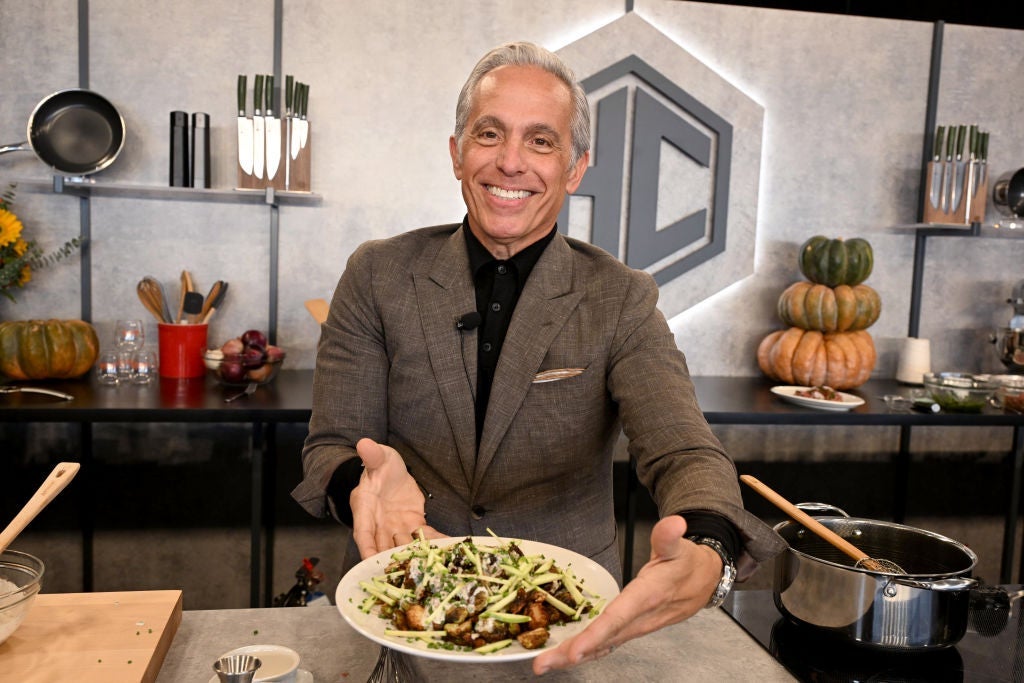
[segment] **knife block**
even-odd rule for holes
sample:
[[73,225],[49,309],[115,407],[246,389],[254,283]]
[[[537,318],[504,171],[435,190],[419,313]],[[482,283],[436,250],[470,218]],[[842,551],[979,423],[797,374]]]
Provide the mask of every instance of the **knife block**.
[[263,190],[269,187],[282,191],[311,192],[311,126],[307,123],[309,130],[307,134],[306,145],[300,148],[295,158],[291,158],[289,137],[285,132],[286,128],[282,124],[281,149],[280,163],[274,178],[268,178],[266,167],[261,178],[249,173],[245,173],[240,164],[237,164],[237,189],[252,189]]
[[[976,160],[966,162],[961,184],[959,204],[954,202],[957,191],[954,163],[928,162],[926,175],[927,181],[924,194],[923,222],[950,225],[967,225],[984,221],[986,209],[987,179],[987,164]],[[936,194],[939,199],[936,207],[931,200],[933,188],[933,170],[941,167],[946,166],[946,171],[953,174],[945,193],[941,184]],[[939,173],[940,183],[943,174]]]

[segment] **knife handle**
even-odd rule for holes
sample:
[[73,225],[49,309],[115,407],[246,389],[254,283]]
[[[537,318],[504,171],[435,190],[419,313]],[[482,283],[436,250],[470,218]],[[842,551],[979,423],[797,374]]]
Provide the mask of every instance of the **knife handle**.
[[956,143],[957,153],[957,157],[961,158],[963,154],[967,127],[963,123],[957,127]]
[[945,137],[945,126],[941,125],[937,127],[933,144],[933,160],[937,161],[941,159],[942,150],[944,137]]
[[946,159],[952,161],[955,147],[955,133],[954,126],[951,125],[948,130],[948,133],[946,137]]
[[285,96],[286,114],[290,116],[292,111],[293,105],[294,76],[290,75],[286,75]]
[[309,88],[309,84],[302,83],[301,109],[300,116],[302,119],[306,119],[307,115],[308,100]]
[[254,115],[259,116],[261,115],[263,101],[263,92],[264,76],[260,74],[255,75],[254,94]]
[[982,161],[987,160],[987,156],[989,137],[989,132],[979,132],[980,139],[979,144],[979,156]]
[[243,73],[238,76],[238,91],[237,95],[238,109],[238,117],[245,117],[246,113],[247,78]]
[[264,111],[266,115],[271,115],[274,108],[273,105],[273,89],[274,77],[271,73],[265,76],[265,107]]

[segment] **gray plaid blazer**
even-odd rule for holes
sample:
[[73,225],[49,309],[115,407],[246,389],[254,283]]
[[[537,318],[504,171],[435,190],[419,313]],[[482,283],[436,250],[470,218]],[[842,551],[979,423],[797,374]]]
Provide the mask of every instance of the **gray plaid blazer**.
[[477,370],[477,331],[458,331],[455,321],[477,307],[461,224],[420,229],[360,246],[350,259],[338,285],[318,345],[311,422],[302,455],[304,478],[291,494],[311,515],[324,516],[330,511],[325,489],[336,466],[355,455],[354,444],[363,436],[391,445],[402,455],[411,474],[431,496],[426,505],[427,522],[447,535],[486,535],[488,529],[501,536],[529,539],[566,547],[591,558],[621,577],[613,504],[612,459],[620,433],[625,433],[641,479],[663,515],[689,510],[713,511],[731,520],[741,532],[746,546],[739,563],[742,577],[783,548],[782,540],[768,527],[743,509],[735,467],[710,429],[698,405],[684,359],[662,314],[656,308],[658,291],[653,279],[592,245],[557,234],[536,265],[516,306],[498,363],[480,445],[476,445],[474,395]]

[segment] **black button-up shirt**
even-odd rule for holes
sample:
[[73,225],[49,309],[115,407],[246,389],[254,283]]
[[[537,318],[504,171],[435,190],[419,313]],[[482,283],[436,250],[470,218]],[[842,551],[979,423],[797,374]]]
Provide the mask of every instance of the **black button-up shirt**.
[[464,219],[463,227],[474,284],[477,310],[481,317],[477,348],[478,366],[475,402],[477,441],[479,444],[498,359],[517,303],[530,274],[556,232],[555,228],[542,238],[506,260],[496,259],[474,235]]

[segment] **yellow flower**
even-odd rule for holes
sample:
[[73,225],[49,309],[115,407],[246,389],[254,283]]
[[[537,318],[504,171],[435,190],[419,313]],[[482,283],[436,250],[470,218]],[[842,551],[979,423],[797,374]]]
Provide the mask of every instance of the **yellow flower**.
[[0,247],[4,247],[20,238],[23,228],[22,224],[15,214],[5,208],[0,208]]

